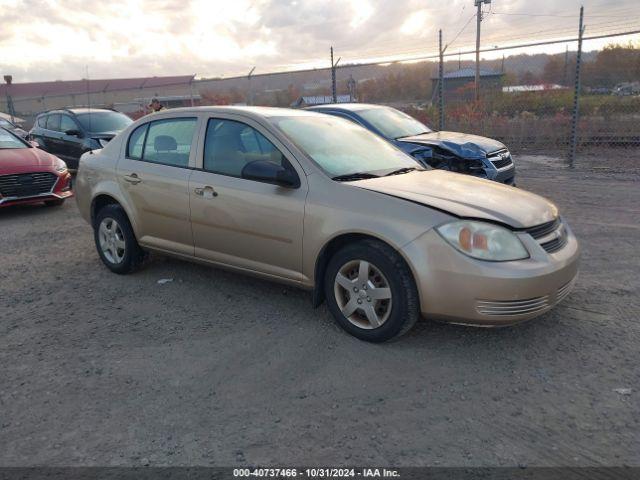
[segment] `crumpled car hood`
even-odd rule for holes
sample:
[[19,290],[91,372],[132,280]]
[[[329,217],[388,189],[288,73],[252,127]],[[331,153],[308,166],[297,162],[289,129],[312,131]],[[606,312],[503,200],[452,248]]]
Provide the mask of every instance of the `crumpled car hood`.
[[429,170],[427,171],[416,171],[405,174],[348,182],[350,185],[386,194],[439,209],[459,217],[489,220],[505,224],[517,229],[535,226],[554,220],[558,215],[558,208],[547,199],[521,189],[474,177],[441,170]]
[[467,158],[471,159],[484,158],[489,153],[506,148],[504,144],[496,140],[480,136],[456,132],[442,131],[437,132],[431,132],[409,137],[403,137],[397,141],[423,145],[440,147],[462,158]]

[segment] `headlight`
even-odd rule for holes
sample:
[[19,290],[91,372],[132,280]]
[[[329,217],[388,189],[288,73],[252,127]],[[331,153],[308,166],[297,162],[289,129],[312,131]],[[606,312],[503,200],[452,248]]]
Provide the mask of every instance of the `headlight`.
[[456,221],[436,228],[437,232],[450,244],[462,253],[478,259],[492,261],[510,261],[528,258],[529,254],[522,243],[516,235],[507,229],[493,224],[473,221]]
[[67,164],[62,161],[60,161],[56,163],[56,164],[55,170],[61,173],[67,171]]

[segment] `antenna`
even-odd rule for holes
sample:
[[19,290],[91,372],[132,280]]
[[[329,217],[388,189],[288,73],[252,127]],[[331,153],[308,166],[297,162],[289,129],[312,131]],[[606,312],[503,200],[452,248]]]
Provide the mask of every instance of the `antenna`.
[[88,114],[89,124],[89,129],[90,133],[92,131],[91,120],[91,100],[90,93],[89,72],[89,68],[87,64],[86,67],[86,82],[87,98],[88,110],[89,116]]

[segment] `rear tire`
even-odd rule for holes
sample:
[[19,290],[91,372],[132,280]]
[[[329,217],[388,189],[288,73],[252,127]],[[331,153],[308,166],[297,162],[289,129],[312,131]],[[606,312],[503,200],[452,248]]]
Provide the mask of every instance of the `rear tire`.
[[383,342],[399,337],[410,330],[420,317],[418,292],[411,271],[402,257],[389,246],[381,242],[373,240],[364,240],[348,245],[335,253],[328,263],[324,280],[324,289],[328,307],[338,324],[349,333],[362,340],[373,342]]
[[119,274],[127,274],[137,269],[143,262],[145,258],[145,253],[138,244],[127,216],[123,209],[118,205],[111,204],[100,209],[95,218],[94,227],[94,240],[99,255],[103,263],[113,272]]
[[44,202],[45,206],[50,207],[58,207],[63,205],[65,201],[65,199],[57,199],[55,200],[48,200]]

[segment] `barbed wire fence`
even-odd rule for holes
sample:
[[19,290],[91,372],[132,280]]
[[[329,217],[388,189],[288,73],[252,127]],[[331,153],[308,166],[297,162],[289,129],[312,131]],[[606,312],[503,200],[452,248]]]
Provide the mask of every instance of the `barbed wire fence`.
[[[612,45],[601,47],[601,39],[614,41],[619,36],[638,35],[638,29],[603,32],[597,27],[586,33],[581,9],[574,39],[533,40],[523,44],[504,47],[484,48],[481,52],[503,52],[502,59],[480,61],[480,99],[474,99],[471,94],[475,89],[476,79],[471,77],[473,72],[461,68],[461,58],[469,58],[470,52],[459,53],[459,68],[452,73],[444,59],[448,54],[440,42],[439,74],[437,84],[438,127],[498,138],[517,152],[565,152],[568,163],[573,166],[577,150],[592,147],[640,147],[640,131],[637,127],[640,116],[640,49],[636,46]],[[565,54],[548,57],[541,72],[536,73],[525,67],[517,71],[504,65],[519,59],[534,62],[536,58],[517,54],[534,46],[566,44]],[[589,53],[591,59],[585,62],[583,52]]]

